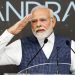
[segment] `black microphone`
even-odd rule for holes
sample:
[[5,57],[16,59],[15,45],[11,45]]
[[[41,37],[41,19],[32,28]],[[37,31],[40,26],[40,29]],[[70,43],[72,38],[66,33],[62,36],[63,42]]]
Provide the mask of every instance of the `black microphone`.
[[45,45],[48,41],[47,37],[44,41],[44,43]]
[[44,41],[44,44],[43,45],[37,52],[29,62],[27,65],[28,68],[29,65],[38,54],[42,49],[44,46],[48,41],[47,37]]
[[75,52],[71,47],[71,45],[69,41],[70,40],[66,40],[66,45],[70,48],[71,48],[71,49],[75,55]]

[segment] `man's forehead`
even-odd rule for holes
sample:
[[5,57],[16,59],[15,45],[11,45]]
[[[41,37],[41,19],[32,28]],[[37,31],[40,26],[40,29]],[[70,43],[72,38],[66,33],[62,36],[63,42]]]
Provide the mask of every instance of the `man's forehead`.
[[30,13],[33,13],[31,14],[42,13],[50,13],[49,9],[45,8],[38,8],[40,9],[36,9]]
[[42,15],[37,17],[36,16],[32,17],[32,20],[35,19],[47,18],[50,16]]
[[40,13],[32,14],[32,18],[43,18],[50,17],[50,14],[49,13],[41,12],[43,13],[38,12]]

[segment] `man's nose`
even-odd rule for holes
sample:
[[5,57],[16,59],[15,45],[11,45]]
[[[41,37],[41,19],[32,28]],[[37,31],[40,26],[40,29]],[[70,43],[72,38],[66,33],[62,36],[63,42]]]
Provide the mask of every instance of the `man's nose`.
[[37,23],[37,27],[41,27],[41,24],[39,20]]

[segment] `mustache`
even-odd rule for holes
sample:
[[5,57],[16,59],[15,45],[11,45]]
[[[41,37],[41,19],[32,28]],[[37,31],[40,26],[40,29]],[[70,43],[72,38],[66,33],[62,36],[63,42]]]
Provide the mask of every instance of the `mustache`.
[[46,31],[46,28],[36,28],[35,31],[37,33],[40,31]]

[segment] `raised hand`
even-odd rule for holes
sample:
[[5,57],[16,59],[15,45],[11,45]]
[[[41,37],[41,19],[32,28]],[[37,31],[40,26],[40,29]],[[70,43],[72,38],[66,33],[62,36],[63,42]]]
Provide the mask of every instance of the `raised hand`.
[[22,30],[27,24],[31,19],[32,15],[30,14],[27,15],[22,19],[12,26],[8,29],[7,28],[8,32],[9,32],[14,35],[18,34],[21,30],[22,32]]

